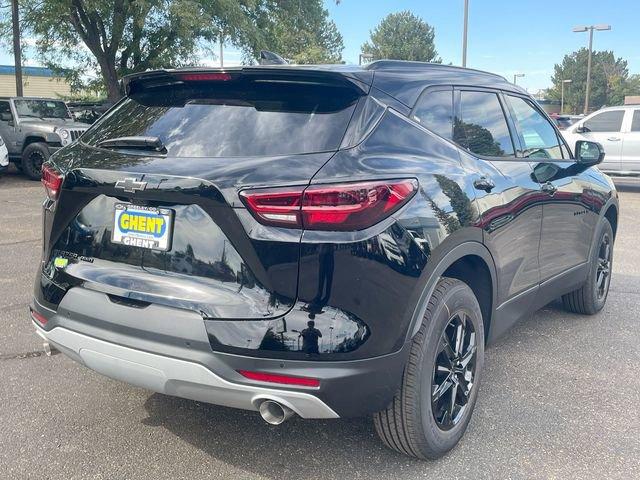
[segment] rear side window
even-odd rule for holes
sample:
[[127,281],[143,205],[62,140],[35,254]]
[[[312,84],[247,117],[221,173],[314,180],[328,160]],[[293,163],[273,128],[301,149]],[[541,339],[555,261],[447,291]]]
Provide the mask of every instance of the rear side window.
[[624,110],[614,110],[612,111],[608,111],[597,114],[582,124],[591,132],[620,132],[622,123],[624,116]]
[[462,91],[460,95],[460,103],[459,114],[454,121],[454,131],[453,138],[458,144],[472,152],[479,155],[498,157],[514,156],[514,149],[505,116],[496,93],[484,92]]
[[563,159],[560,142],[555,130],[550,122],[528,101],[522,98],[509,95],[506,97],[511,107],[523,150],[522,155],[526,158]]
[[635,110],[633,113],[631,129],[631,131],[636,132],[640,132],[640,110]]
[[421,95],[413,110],[412,117],[415,121],[442,137],[450,140],[452,139],[453,119],[453,94],[452,90],[438,90],[434,91],[427,91]]
[[334,150],[338,148],[351,118],[358,96],[356,92],[346,88],[315,83],[310,84],[263,81],[237,82],[204,82],[149,89],[128,97],[86,132],[81,141],[96,147],[101,141],[128,136],[151,136],[160,138],[167,150],[167,157],[224,157],[299,154]]

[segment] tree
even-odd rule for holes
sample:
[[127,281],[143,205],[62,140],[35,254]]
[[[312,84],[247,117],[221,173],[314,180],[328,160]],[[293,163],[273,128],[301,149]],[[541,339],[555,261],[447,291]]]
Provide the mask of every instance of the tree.
[[[621,58],[616,58],[612,51],[597,51],[592,54],[590,105],[592,109],[598,109],[604,106],[623,104],[624,96],[637,92],[640,85],[637,76],[629,77],[627,62]],[[586,86],[588,51],[586,47],[564,56],[562,63],[554,65],[553,86],[548,92],[550,99],[561,100],[561,84],[563,80],[570,79],[571,83],[565,84],[564,98],[565,104],[565,110],[576,113],[581,112],[584,106]]]
[[378,26],[372,31],[370,41],[364,43],[361,48],[362,52],[373,55],[374,60],[383,59],[390,59],[420,61],[441,63],[441,60],[437,54],[434,42],[435,33],[433,27],[417,16],[408,11],[390,14],[382,20]]
[[[334,22],[330,20],[328,11],[324,8],[321,0],[268,0],[263,11],[267,13],[258,20],[258,30],[263,34],[263,41],[258,50],[263,48],[274,52],[296,64],[340,63],[342,61],[343,39]],[[252,53],[256,56],[257,50]]]
[[[273,49],[300,63],[339,61],[342,48],[342,38],[319,0],[40,0],[20,2],[23,33],[36,38],[36,52],[46,66],[65,74],[75,90],[104,88],[110,101],[116,101],[120,96],[118,81],[123,75],[155,68],[172,68],[198,64],[200,52],[208,45],[224,37],[225,41],[241,49],[248,57],[263,48]],[[11,25],[10,13],[3,11],[0,25],[5,33]],[[91,80],[91,73],[97,73],[98,77]]]

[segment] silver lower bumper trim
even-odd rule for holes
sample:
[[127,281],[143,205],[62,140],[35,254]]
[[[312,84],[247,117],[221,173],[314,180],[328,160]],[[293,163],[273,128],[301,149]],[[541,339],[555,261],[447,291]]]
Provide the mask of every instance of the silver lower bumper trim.
[[261,403],[265,400],[272,400],[288,407],[303,418],[338,418],[337,414],[328,406],[318,398],[308,393],[273,389],[256,386],[232,383],[220,377],[202,365],[196,363],[146,352],[107,342],[72,331],[62,327],[55,327],[49,331],[44,331],[34,323],[38,334],[56,348],[74,360],[103,375],[157,392],[214,404],[248,410],[258,410]]

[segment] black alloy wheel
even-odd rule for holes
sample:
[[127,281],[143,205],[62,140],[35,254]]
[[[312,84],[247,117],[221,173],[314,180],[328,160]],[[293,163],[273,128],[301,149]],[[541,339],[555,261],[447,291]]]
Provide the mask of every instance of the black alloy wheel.
[[596,276],[596,292],[597,298],[600,302],[607,295],[611,276],[612,254],[612,243],[611,238],[608,232],[606,232],[602,237],[598,252]]
[[472,323],[464,311],[459,311],[452,316],[441,335],[439,346],[434,363],[431,404],[434,418],[439,428],[443,430],[449,430],[459,423],[465,412],[474,385],[477,347],[476,342],[476,334]]

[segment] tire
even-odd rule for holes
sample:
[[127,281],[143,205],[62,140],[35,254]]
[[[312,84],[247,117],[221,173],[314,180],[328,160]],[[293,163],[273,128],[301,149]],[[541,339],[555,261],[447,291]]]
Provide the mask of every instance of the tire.
[[[477,300],[471,289],[461,281],[449,278],[440,278],[426,309],[422,325],[412,341],[408,362],[405,368],[401,385],[390,405],[384,410],[374,414],[374,425],[379,436],[388,447],[401,453],[423,459],[435,459],[442,456],[456,445],[465,432],[475,405],[484,358],[484,329],[481,311]],[[442,368],[448,368],[455,353],[467,353],[464,374],[458,361],[456,373],[442,373]],[[450,422],[441,407],[449,405],[454,394],[456,399],[466,403],[449,416]],[[462,348],[458,348],[451,340],[459,329],[459,325],[465,325]],[[436,391],[441,395],[434,405]],[[468,388],[468,397],[461,393]],[[450,350],[444,347],[447,339]],[[436,365],[441,373],[435,374]]]
[[575,313],[590,315],[597,313],[604,307],[608,294],[610,283],[613,261],[614,234],[610,222],[605,218],[600,224],[597,234],[597,242],[591,256],[588,277],[584,284],[574,291],[562,296],[563,305],[566,310]]
[[22,156],[22,171],[32,180],[40,180],[41,176],[41,170],[42,164],[48,160],[50,155],[48,147],[45,143],[36,142],[28,145],[24,150]]

